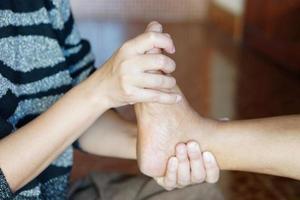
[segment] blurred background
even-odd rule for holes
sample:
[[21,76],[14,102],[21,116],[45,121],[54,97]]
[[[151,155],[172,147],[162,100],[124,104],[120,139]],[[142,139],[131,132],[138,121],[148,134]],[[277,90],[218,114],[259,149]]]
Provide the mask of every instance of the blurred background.
[[[279,115],[300,114],[300,0],[150,0],[71,0],[74,15],[82,36],[90,40],[96,59],[97,66],[101,66],[123,42],[143,32],[148,22],[155,19],[163,24],[166,32],[170,33],[175,41],[177,52],[173,57],[177,63],[177,69],[174,75],[183,91],[194,108],[204,116],[214,118],[246,119]],[[262,175],[237,172],[224,172],[219,185],[222,189],[226,199],[236,200],[270,200],[300,199],[300,183],[292,180]],[[87,156],[80,152],[76,152],[72,181],[77,180],[92,171],[114,172],[119,171],[132,174],[139,174],[135,161]],[[134,114],[127,108],[122,108],[118,111],[129,120],[134,120]]]

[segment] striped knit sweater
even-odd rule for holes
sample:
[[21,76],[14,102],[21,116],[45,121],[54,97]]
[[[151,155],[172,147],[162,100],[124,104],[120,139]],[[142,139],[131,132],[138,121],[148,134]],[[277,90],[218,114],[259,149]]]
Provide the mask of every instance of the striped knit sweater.
[[[0,5],[0,139],[4,138],[29,122],[45,111],[65,93],[71,88],[83,80],[95,70],[94,65],[94,60],[89,43],[81,38],[75,25],[68,0],[1,0]],[[68,181],[73,161],[73,147],[70,146],[45,170],[37,177],[21,189],[14,194],[12,194],[4,175],[0,169],[0,199],[20,199],[24,200],[39,199],[49,199],[54,200],[66,199],[66,194],[68,187]]]

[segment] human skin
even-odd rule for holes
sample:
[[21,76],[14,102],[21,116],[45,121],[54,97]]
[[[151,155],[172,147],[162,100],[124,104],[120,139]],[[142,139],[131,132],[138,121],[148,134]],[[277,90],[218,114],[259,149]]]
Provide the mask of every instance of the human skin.
[[[138,130],[137,153],[140,170],[145,174],[149,176],[156,177],[160,176],[164,173],[166,164],[166,159],[174,155],[175,145],[181,142],[187,142],[194,139],[193,137],[189,137],[188,133],[196,132],[200,134],[210,131],[206,125],[210,124],[207,119],[203,119],[204,126],[199,129],[200,124],[197,123],[197,130],[193,125],[198,116],[196,112],[191,109],[186,99],[184,97],[182,101],[175,106],[171,106],[153,103],[136,104],[135,108],[138,124]],[[199,171],[204,171],[204,169],[200,167]],[[176,88],[177,93],[181,91]],[[194,140],[198,142],[200,140]],[[206,177],[202,177],[203,180]],[[200,143],[201,147],[202,143]]]
[[172,40],[164,34],[158,33],[143,34],[127,42],[98,70],[85,81],[80,84],[69,91],[48,110],[32,121],[0,141],[0,166],[12,190],[15,191],[19,189],[39,174],[59,155],[91,126],[94,121],[107,110],[111,108],[138,102],[149,102],[176,103],[179,98],[178,94],[162,92],[162,90],[174,87],[175,82],[174,78],[162,75],[154,75],[146,72],[150,70],[161,70],[168,74],[175,70],[175,65],[173,60],[168,57],[163,55],[153,55],[147,56],[143,54],[154,47],[162,48],[169,53],[174,53],[174,45]]
[[195,137],[197,141],[203,140],[200,144],[202,144],[204,149],[212,151],[217,159],[221,169],[228,170],[246,171],[273,175],[287,177],[300,180],[300,157],[298,155],[300,151],[300,115],[293,115],[289,116],[284,116],[260,119],[234,121],[228,122],[217,122],[215,128],[211,132],[211,134],[203,134],[202,136],[199,134],[193,133],[188,137]]
[[150,176],[158,176],[163,173],[166,159],[173,155],[174,148],[177,143],[194,140],[200,144],[203,151],[208,151],[215,155],[220,169],[254,172],[286,177],[300,180],[300,157],[296,156],[300,151],[300,115],[296,115],[259,119],[222,122],[205,118],[195,112],[183,96],[183,100],[178,104],[174,105],[165,105],[154,103],[139,104],[136,108],[137,117],[139,122],[138,154],[139,164],[142,172]]
[[[135,107],[138,123],[138,162],[142,172],[150,176],[159,176],[164,173],[166,160],[173,155],[174,149],[177,143],[191,140],[195,140],[200,144],[204,151],[211,151],[216,157],[220,168],[226,170],[234,170],[255,172],[300,179],[300,157],[296,156],[300,151],[300,117],[299,115],[250,120],[226,122],[221,122],[205,118],[195,112],[177,86],[173,92],[181,93],[182,99],[180,103],[172,105],[164,105],[156,103],[144,103],[136,104]],[[152,26],[162,26],[155,22]],[[163,27],[156,29],[161,31]]]
[[[78,140],[81,148],[86,152],[96,155],[132,159],[136,159],[137,128],[135,124],[123,119],[115,112],[110,110],[97,119],[97,120]],[[186,144],[182,143],[177,144],[175,149],[174,156],[168,159],[165,175],[161,177],[154,177],[158,184],[168,190],[171,190],[177,188],[181,188],[188,185],[206,182],[209,183],[214,183],[218,181],[219,177],[219,169],[216,161],[213,155],[208,152],[201,152],[201,149],[199,145],[193,141],[191,141]],[[205,168],[204,174],[201,174],[200,168]],[[203,181],[202,176],[206,177]]]

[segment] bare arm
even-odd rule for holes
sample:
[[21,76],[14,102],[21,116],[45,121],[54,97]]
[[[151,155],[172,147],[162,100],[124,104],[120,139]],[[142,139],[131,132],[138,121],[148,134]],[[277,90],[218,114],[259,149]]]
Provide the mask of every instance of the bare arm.
[[[73,89],[62,98],[46,112],[25,126],[0,141],[0,163],[2,171],[3,171],[12,190],[15,191],[24,185],[39,174],[42,171],[68,146],[78,138],[97,118],[100,115],[105,111],[106,107],[100,103],[96,103],[95,99],[92,95],[92,92],[87,88],[91,88],[88,81],[87,82]],[[81,113],[85,113],[85,115],[79,114]]]
[[[212,152],[216,157],[221,169],[247,171],[274,175],[288,177],[300,180],[300,158],[299,154],[300,150],[300,115],[296,115],[292,116],[286,116],[270,118],[250,120],[226,122],[218,122],[211,133],[198,134],[197,140],[201,143],[204,148]],[[200,126],[203,126],[203,123],[199,122]]]
[[87,152],[93,154],[103,156],[123,158],[130,159],[136,159],[136,142],[137,130],[136,125],[121,118],[118,114],[111,110],[109,110],[100,117],[79,139],[79,142],[82,149]]

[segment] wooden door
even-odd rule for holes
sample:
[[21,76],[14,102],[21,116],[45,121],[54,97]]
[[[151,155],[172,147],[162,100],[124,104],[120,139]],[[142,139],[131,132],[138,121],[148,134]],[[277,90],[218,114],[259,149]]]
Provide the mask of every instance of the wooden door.
[[281,65],[289,68],[293,70],[300,71],[300,0],[248,0],[246,4],[245,29],[244,32],[244,41],[246,45],[251,47]]

